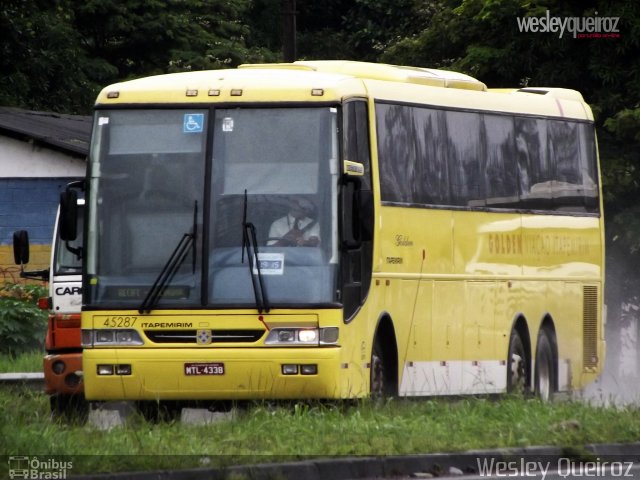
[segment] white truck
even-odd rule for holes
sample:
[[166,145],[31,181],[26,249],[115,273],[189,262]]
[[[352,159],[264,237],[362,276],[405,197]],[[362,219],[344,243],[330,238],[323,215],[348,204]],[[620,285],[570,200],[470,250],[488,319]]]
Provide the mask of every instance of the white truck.
[[[21,266],[21,277],[49,282],[49,296],[39,300],[39,307],[49,311],[45,347],[46,352],[43,363],[45,383],[45,392],[50,395],[51,410],[54,415],[62,414],[73,415],[86,413],[86,403],[84,399],[82,376],[82,357],[80,327],[80,313],[82,302],[81,282],[82,274],[82,236],[81,227],[77,238],[73,243],[60,240],[60,212],[57,213],[52,244],[50,267],[44,270],[25,271],[24,267],[29,261],[29,240],[27,231],[21,230],[14,233],[13,243],[15,262]],[[81,226],[84,200],[78,200],[79,212],[79,223]]]

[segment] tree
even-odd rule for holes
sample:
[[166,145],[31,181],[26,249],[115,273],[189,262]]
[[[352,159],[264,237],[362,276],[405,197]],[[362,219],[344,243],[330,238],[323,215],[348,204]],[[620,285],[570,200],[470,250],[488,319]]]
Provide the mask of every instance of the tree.
[[244,44],[247,28],[240,20],[248,5],[248,0],[194,0],[187,2],[180,0],[132,0],[120,1],[88,0],[74,5],[74,26],[80,34],[84,48],[92,57],[104,59],[115,68],[120,79],[171,71],[198,70],[234,66],[243,61],[249,53]]
[[259,62],[271,53],[260,47],[247,48],[245,40],[249,33],[248,28],[241,20],[248,9],[249,0],[103,0],[87,0],[81,3],[70,0],[2,0],[0,11],[0,68],[5,77],[0,87],[0,104],[71,113],[88,112],[100,88],[106,84],[146,75],[180,71],[231,67],[243,62]]
[[[371,61],[378,61],[380,56],[394,43],[403,37],[417,34],[430,26],[430,20],[438,9],[438,2],[429,2],[417,0],[356,0],[353,5],[344,15],[340,26],[347,34],[347,44],[351,49],[356,60]],[[391,58],[388,63],[395,63],[395,59]]]
[[[298,59],[341,59],[365,61],[377,61],[380,54],[401,36],[417,33],[427,26],[433,10],[432,3],[419,0],[355,0],[348,2],[337,0],[329,0],[322,2],[296,0],[297,35]],[[249,45],[259,45],[279,54],[282,49],[282,19],[286,0],[253,0],[247,16],[251,39]]]
[[68,2],[60,1],[52,2],[45,0],[3,0],[0,12],[0,69],[3,79],[0,83],[0,104],[38,109],[72,112],[85,111],[92,102],[98,82],[103,78],[101,74],[114,73],[109,71],[108,66],[98,59],[89,59],[81,48],[78,35],[71,25],[71,14]]

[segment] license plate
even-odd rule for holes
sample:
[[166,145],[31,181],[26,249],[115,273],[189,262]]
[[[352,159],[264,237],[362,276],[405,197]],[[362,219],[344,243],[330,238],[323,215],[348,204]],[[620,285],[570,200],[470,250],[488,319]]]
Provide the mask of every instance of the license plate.
[[184,363],[184,371],[185,375],[189,376],[208,375],[224,375],[225,372],[224,363]]

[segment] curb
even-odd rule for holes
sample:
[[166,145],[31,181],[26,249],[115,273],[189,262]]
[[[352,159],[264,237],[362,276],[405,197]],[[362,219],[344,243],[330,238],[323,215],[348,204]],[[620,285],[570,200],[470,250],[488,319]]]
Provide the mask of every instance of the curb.
[[77,480],[228,480],[234,479],[261,480],[286,480],[290,479],[319,480],[351,480],[361,478],[385,478],[397,476],[414,476],[437,477],[477,475],[480,462],[484,460],[506,461],[547,462],[552,460],[565,459],[595,461],[609,461],[622,460],[640,462],[640,443],[625,444],[587,445],[582,449],[546,446],[493,450],[479,450],[448,454],[444,453],[413,455],[331,458],[325,458],[273,464],[260,464],[236,466],[225,468],[198,468],[176,471],[129,472],[70,476]]
[[26,385],[33,388],[39,388],[44,389],[44,372],[30,372],[28,373],[0,373],[0,386],[17,385]]

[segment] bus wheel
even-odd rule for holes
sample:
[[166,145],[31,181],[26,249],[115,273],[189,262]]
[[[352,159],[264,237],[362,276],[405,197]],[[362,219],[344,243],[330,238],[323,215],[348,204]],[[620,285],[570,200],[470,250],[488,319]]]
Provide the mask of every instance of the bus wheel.
[[89,407],[87,402],[82,394],[72,395],[54,394],[49,397],[52,418],[56,419],[60,419],[66,422],[72,422],[83,423],[87,421]]
[[181,411],[181,407],[178,402],[164,401],[140,401],[135,403],[138,411],[146,421],[152,423],[173,422],[179,419]]
[[527,358],[525,348],[519,333],[514,329],[511,334],[509,345],[507,365],[507,392],[522,395],[527,394]]
[[370,383],[371,397],[376,400],[384,398],[392,395],[393,388],[390,384],[390,375],[384,351],[379,341],[376,341],[373,348],[372,352],[370,372]]
[[535,371],[534,382],[536,395],[544,402],[552,400],[555,389],[555,377],[554,358],[552,344],[547,331],[541,330],[538,337],[536,352]]

